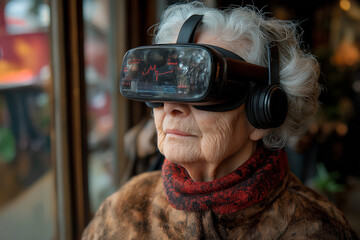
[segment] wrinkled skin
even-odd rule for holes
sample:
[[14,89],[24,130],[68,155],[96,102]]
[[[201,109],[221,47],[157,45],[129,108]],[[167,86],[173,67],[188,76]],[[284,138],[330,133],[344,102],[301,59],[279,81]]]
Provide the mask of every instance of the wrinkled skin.
[[258,136],[254,134],[261,130],[255,129],[248,123],[245,112],[244,106],[229,112],[210,112],[198,110],[190,105],[174,103],[164,103],[164,107],[154,109],[154,115],[156,127],[158,135],[158,147],[168,160],[182,165],[188,172],[194,181],[210,181],[230,173],[248,159],[256,149],[256,141]]

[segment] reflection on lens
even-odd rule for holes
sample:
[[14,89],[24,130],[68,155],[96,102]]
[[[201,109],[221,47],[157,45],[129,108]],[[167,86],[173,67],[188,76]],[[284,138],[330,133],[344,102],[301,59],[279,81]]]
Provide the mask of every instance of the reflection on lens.
[[180,98],[186,101],[186,99],[198,99],[203,97],[207,92],[211,74],[211,56],[207,49],[199,47],[177,47],[160,46],[158,47],[138,48],[130,50],[125,56],[121,76],[121,90],[123,95],[127,97],[148,99],[174,100]]

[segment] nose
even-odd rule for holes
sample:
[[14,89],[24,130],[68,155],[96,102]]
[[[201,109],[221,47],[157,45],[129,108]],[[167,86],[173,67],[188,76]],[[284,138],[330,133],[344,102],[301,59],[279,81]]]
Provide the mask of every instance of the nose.
[[165,102],[164,105],[164,112],[173,116],[179,115],[180,116],[185,116],[189,115],[190,111],[190,106],[186,104],[176,103]]

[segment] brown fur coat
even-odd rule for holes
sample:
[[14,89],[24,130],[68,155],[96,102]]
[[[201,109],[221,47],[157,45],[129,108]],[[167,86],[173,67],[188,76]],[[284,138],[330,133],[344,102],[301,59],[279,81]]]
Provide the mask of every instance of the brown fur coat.
[[83,233],[83,239],[169,239],[173,240],[180,239],[267,239],[327,239],[359,239],[350,227],[341,212],[325,198],[303,185],[292,173],[288,172],[280,185],[263,201],[235,213],[223,215],[217,214],[210,210],[195,212],[189,212],[176,209],[169,205],[161,178],[161,171],[141,174],[134,178],[122,188],[107,199],[100,207],[95,216]]

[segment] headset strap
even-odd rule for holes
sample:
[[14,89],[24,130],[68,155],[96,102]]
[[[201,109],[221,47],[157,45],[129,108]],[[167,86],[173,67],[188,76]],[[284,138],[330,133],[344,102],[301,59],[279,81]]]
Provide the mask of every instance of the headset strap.
[[194,41],[195,33],[197,28],[201,21],[203,17],[203,15],[195,15],[197,14],[190,16],[184,23],[181,28],[176,43],[180,44],[189,43],[193,43]]
[[274,85],[278,85],[280,84],[279,77],[279,58],[278,47],[276,42],[272,42],[271,45],[269,43],[267,47],[268,55],[268,69],[269,77],[268,84],[269,86]]

